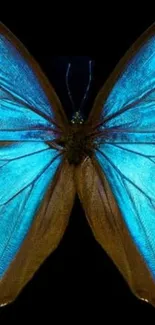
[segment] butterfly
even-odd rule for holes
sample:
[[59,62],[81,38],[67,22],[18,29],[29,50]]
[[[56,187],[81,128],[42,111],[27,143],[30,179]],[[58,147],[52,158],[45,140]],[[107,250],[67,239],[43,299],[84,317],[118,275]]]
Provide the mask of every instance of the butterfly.
[[155,28],[154,24],[139,38],[116,67],[113,73],[98,93],[88,119],[84,121],[78,110],[70,122],[67,118],[55,91],[36,62],[20,42],[4,25],[0,23],[0,306],[13,302],[24,287],[30,280],[43,262],[58,246],[66,229],[76,193],[78,194],[94,236],[113,261],[128,284],[132,292],[139,298],[146,301],[155,306]]

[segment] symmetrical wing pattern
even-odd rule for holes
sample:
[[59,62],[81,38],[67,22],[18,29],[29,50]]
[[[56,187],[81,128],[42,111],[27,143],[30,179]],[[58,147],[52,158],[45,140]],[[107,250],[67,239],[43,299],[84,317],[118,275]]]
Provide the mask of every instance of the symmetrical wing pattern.
[[[43,261],[57,246],[61,239],[66,228],[73,203],[76,189],[86,212],[87,218],[95,236],[98,241],[111,257],[127,281],[130,287],[137,296],[148,300],[155,306],[155,173],[155,29],[154,25],[138,40],[123,59],[98,95],[84,131],[91,130],[91,135],[96,145],[93,156],[83,159],[82,163],[75,167],[67,162],[63,155],[64,150],[56,144],[55,140],[66,132],[68,124],[60,103],[53,89],[35,62],[20,43],[4,26],[0,24],[0,304],[7,303],[13,300],[33,275]],[[69,137],[69,146],[74,147],[72,141]],[[92,153],[91,149],[86,153]]]

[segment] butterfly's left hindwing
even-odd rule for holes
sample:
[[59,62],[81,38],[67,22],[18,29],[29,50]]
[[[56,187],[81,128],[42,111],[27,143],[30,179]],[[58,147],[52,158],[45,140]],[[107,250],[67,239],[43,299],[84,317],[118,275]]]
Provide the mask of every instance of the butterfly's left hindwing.
[[0,239],[1,243],[0,248],[0,277],[2,278],[11,262],[17,253],[32,223],[34,215],[35,215],[40,202],[41,202],[46,192],[48,187],[59,167],[62,159],[58,155],[57,151],[53,149],[49,149],[48,145],[41,143],[36,143],[32,142],[26,143],[25,142],[12,145],[4,146],[0,148],[0,216],[1,214],[0,223],[0,228],[1,234]]
[[[21,192],[14,202],[12,199],[12,206],[7,206],[11,211],[5,214],[2,219],[0,226],[2,225],[5,232],[3,236],[3,246],[1,250],[1,276],[2,274],[0,285],[0,304],[6,304],[11,302],[17,297],[21,290],[32,277],[50,253],[56,249],[64,233],[67,226],[75,195],[75,190],[73,180],[73,170],[66,161],[61,167],[58,167],[59,161],[54,161],[40,176],[36,181],[31,184],[25,191],[27,193]],[[4,218],[5,216],[6,222],[4,223]],[[3,210],[6,208],[3,205]],[[12,261],[9,265],[9,263],[12,258]],[[42,200],[43,195],[44,195],[44,199]],[[57,170],[56,176],[54,176]],[[4,269],[6,270],[4,274]]]
[[[57,246],[65,230],[70,212],[73,203],[75,190],[73,183],[73,169],[64,161],[62,153],[52,145],[52,141],[58,138],[64,132],[67,122],[60,103],[54,91],[36,63],[18,40],[0,23],[0,305],[9,303],[14,300],[23,287],[33,275],[44,260]],[[69,186],[64,191],[64,185]]]
[[[89,221],[98,240],[111,257],[127,281],[134,293],[141,298],[149,301],[155,305],[155,25],[153,25],[134,45],[118,65],[112,75],[98,95],[93,109],[90,115],[88,123],[91,123],[94,129],[95,140],[98,146],[94,153],[94,161],[100,176],[101,181],[96,183],[97,188],[94,197],[98,214],[95,218],[91,201],[87,198],[85,204],[82,197],[88,217]],[[102,201],[102,205],[98,205],[98,201]],[[108,237],[108,233],[107,229],[111,229]],[[99,198],[97,201],[97,194]]]

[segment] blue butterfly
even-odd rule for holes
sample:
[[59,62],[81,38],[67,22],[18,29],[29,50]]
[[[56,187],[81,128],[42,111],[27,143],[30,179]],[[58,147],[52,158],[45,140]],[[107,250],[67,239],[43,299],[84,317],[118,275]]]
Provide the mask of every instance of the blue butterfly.
[[155,25],[151,26],[138,40],[123,58],[98,94],[88,119],[84,122],[78,110],[71,121],[67,120],[61,104],[54,90],[37,64],[24,47],[4,25],[0,23],[0,305],[7,304],[15,300],[21,290],[33,276],[37,270],[50,253],[56,249],[66,229],[76,193],[78,193],[94,236],[114,262],[127,282],[130,288],[137,297],[149,302],[155,306],[155,126]]

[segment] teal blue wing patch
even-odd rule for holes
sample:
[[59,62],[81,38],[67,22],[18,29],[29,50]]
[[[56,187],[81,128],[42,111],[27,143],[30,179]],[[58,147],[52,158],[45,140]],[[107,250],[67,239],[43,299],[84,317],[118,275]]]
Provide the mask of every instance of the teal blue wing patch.
[[50,93],[50,100],[52,97],[54,104],[56,100],[56,96],[54,92],[50,87],[44,75],[26,50],[20,43],[4,26],[0,24],[0,141],[27,141],[34,140],[46,141],[54,139],[58,131],[58,124],[55,118],[55,109],[46,93]]
[[60,106],[54,91],[43,74],[38,66],[21,43],[0,23],[0,277],[2,278],[11,263],[20,249],[25,237],[29,231],[33,222],[37,212],[49,186],[53,181],[62,160],[62,156],[60,151],[52,149],[47,143],[54,141],[61,133],[62,122],[60,116]]
[[134,48],[134,53],[130,53],[130,58],[119,75],[104,104],[101,115],[101,119],[99,123],[99,131],[98,142],[99,146],[95,154],[98,161],[110,184],[123,218],[135,245],[143,258],[153,277],[155,280],[155,27],[152,26],[150,36],[148,31],[146,38],[136,52]]
[[57,150],[52,149],[47,145],[43,143],[38,143],[30,142],[28,143],[20,143],[2,147],[0,149],[0,277],[2,277],[19,250],[25,237],[31,226],[38,209],[45,195],[49,185],[52,182],[59,167],[62,159],[58,154]]
[[[143,149],[144,147],[138,149],[136,145],[122,145],[118,146],[114,144],[104,144],[96,154],[97,159],[108,180],[116,199],[126,225],[136,246],[143,257],[153,276],[155,278],[155,223],[155,183],[154,179],[155,171],[155,149],[149,156],[148,151],[148,145],[146,145],[147,148]],[[143,153],[147,151],[147,153]]]

